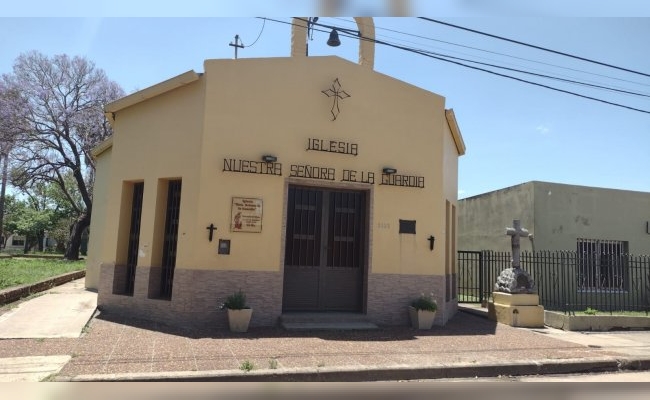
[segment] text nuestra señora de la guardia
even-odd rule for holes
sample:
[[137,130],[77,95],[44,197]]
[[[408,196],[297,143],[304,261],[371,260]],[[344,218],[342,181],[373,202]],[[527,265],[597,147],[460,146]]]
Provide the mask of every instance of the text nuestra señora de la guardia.
[[[353,182],[358,183],[376,184],[375,171],[362,171],[347,169],[338,170],[333,167],[327,167],[308,164],[290,164],[289,169],[289,177],[313,179],[329,181]],[[283,176],[283,163],[230,158],[223,158],[223,172],[231,172]],[[360,153],[358,144],[351,142],[308,138],[306,151],[316,151],[356,156]],[[382,185],[424,188],[424,177],[415,175],[393,174],[382,173],[378,184]]]

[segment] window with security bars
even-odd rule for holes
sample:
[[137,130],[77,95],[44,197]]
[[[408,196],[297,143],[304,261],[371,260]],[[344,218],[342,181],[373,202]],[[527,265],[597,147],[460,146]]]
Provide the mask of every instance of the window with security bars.
[[174,274],[175,269],[180,209],[182,180],[172,180],[168,182],[166,214],[162,260],[160,295],[161,298],[171,300]]
[[627,273],[627,265],[628,241],[590,239],[578,238],[577,244],[578,290],[628,290]]
[[127,255],[127,268],[125,294],[133,296],[134,292],[134,288],[139,244],[140,225],[141,221],[143,194],[144,184],[143,182],[133,183],[133,192],[131,210],[131,216]]

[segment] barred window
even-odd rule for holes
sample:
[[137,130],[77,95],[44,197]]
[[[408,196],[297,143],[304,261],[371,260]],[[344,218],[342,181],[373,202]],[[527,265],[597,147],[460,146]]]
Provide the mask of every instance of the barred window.
[[624,241],[610,240],[590,239],[578,238],[577,244],[578,290],[627,290],[627,264],[628,242]]

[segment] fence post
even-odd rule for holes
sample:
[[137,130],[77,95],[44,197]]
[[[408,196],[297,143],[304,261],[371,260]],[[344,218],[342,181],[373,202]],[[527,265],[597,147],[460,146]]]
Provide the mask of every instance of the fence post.
[[484,303],[484,272],[483,257],[483,252],[479,252],[481,253],[478,253],[479,277],[479,301],[481,305],[482,307]]

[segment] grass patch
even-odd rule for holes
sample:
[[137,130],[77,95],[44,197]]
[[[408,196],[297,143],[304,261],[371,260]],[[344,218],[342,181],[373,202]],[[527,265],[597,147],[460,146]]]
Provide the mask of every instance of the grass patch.
[[461,303],[480,303],[480,302],[479,298],[471,295],[461,293],[459,294],[458,295],[458,302]]
[[40,382],[53,382],[56,380],[58,373],[53,373],[40,380]]
[[254,369],[254,364],[248,360],[246,360],[241,363],[239,369],[245,372],[249,372]]
[[650,313],[647,313],[643,311],[602,311],[594,309],[589,307],[583,311],[575,311],[575,315],[591,315],[610,316],[608,315],[617,316],[637,316],[650,317]]
[[597,312],[597,310],[595,309],[590,308],[592,307],[587,307],[587,308],[584,312],[584,314],[589,315],[595,315]]
[[38,282],[55,276],[70,272],[82,270],[85,268],[85,260],[71,261],[47,259],[17,258],[10,259],[0,259],[0,289]]

